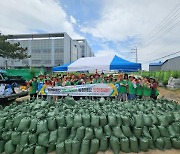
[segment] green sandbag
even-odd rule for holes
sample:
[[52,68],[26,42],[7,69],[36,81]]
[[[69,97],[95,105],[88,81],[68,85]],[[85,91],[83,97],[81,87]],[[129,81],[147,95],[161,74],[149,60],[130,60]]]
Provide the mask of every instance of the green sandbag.
[[148,145],[149,149],[155,149],[154,141],[153,138],[148,138]]
[[109,114],[108,117],[108,125],[111,127],[113,127],[117,125],[117,121],[116,116],[115,114]]
[[99,127],[100,121],[100,120],[99,116],[91,114],[91,126],[95,127]]
[[125,126],[122,125],[122,130],[123,134],[127,137],[129,137],[133,136],[133,134],[130,128],[131,127]]
[[113,136],[111,136],[110,139],[110,145],[114,154],[119,154],[120,150],[120,143],[118,138]]
[[2,140],[0,142],[0,153],[3,153],[4,151],[5,142],[6,141]]
[[77,128],[72,127],[70,131],[69,139],[74,139],[76,135],[77,129]]
[[163,126],[162,125],[158,126],[158,127],[161,137],[168,137],[166,138],[170,137],[168,130]]
[[[110,127],[108,126],[110,125],[106,125],[105,127],[104,125],[104,132],[106,136],[106,137],[110,137],[112,133],[112,131]],[[117,125],[117,127],[118,127],[118,126]]]
[[48,130],[53,131],[57,129],[56,119],[54,118],[48,118],[47,121],[48,126]]
[[19,145],[17,145],[16,148],[15,154],[23,154],[23,147]]
[[49,143],[56,143],[57,142],[58,134],[57,130],[53,130],[55,131],[51,131],[49,137]]
[[87,127],[91,125],[91,118],[89,114],[83,114],[82,116],[83,124],[86,128]]
[[133,134],[134,134],[136,138],[140,138],[142,134],[143,130],[140,126],[139,128],[137,127],[133,127]]
[[23,131],[21,132],[25,131],[24,132],[28,130],[31,122],[32,121],[28,118],[23,118],[20,122],[18,127],[17,130],[18,131]]
[[178,138],[173,138],[171,139],[172,143],[172,146],[176,149],[180,149],[180,137]]
[[124,138],[125,136],[122,131],[120,126],[116,126],[112,128],[113,132],[113,135],[118,138]]
[[65,141],[65,149],[66,153],[71,154],[72,152],[72,140],[70,139],[66,140]]
[[27,146],[29,147],[25,147],[23,150],[23,154],[34,154],[34,152],[35,148],[32,146]]
[[4,129],[5,122],[7,118],[8,117],[1,117],[0,120],[0,127],[3,127]]
[[4,129],[7,130],[12,129],[13,123],[13,122],[11,119],[7,119],[5,123]]
[[35,147],[34,154],[46,154],[46,147],[40,146],[38,145]]
[[66,121],[66,125],[69,129],[70,128],[74,126],[74,119],[73,115],[69,114],[65,117]]
[[177,132],[176,131],[173,125],[171,125],[167,128],[169,133],[170,137],[177,137],[179,135],[175,133]]
[[12,131],[11,138],[12,142],[15,146],[16,145],[20,143],[21,133],[19,132],[14,131],[13,133]]
[[150,132],[153,139],[154,140],[155,140],[160,137],[160,133],[158,129],[154,124],[153,127],[150,128]]
[[164,149],[167,150],[172,148],[171,138],[170,140],[170,138],[166,138],[165,136],[164,141]]
[[180,122],[176,122],[172,124],[176,132],[176,134],[180,135]]
[[104,136],[102,127],[96,128],[95,126],[94,131],[95,138],[96,138],[100,140],[103,139]]
[[55,151],[56,147],[55,143],[51,143],[48,145],[47,152],[48,153]]
[[139,147],[140,151],[147,152],[148,150],[149,145],[148,140],[148,138],[146,137],[141,137],[139,140]]
[[144,125],[143,117],[140,113],[140,115],[134,115],[135,125],[135,127],[143,127]]
[[117,125],[120,126],[122,125],[122,120],[121,115],[117,114],[116,116],[117,120]]
[[120,138],[121,151],[128,153],[132,150],[130,150],[129,139],[127,138],[122,138],[121,140]]
[[13,128],[18,127],[19,124],[22,119],[23,119],[24,115],[23,114],[19,114],[15,116],[13,120],[14,121],[13,124]]
[[161,125],[165,127],[167,127],[169,124],[167,117],[164,115],[159,115],[158,117],[157,115],[160,125]]
[[85,140],[89,140],[93,139],[93,129],[89,127],[88,126],[85,130],[85,134],[84,138]]
[[85,134],[85,128],[86,127],[82,126],[78,128],[77,127],[76,137],[78,140],[82,140],[84,138]]
[[81,149],[80,150],[80,154],[89,154],[90,146],[90,141],[88,140],[82,140]]
[[144,126],[143,129],[143,136],[148,138],[152,138],[150,134],[149,130],[147,126]]
[[16,149],[15,145],[13,145],[11,140],[9,140],[9,141],[5,143],[5,148],[4,146],[5,154],[13,154],[14,153]]
[[100,118],[100,126],[102,126],[102,127],[107,125],[108,123],[108,121],[106,115],[102,115],[98,118]]
[[164,138],[162,137],[160,137],[156,139],[155,144],[156,148],[160,150],[164,150]]
[[28,144],[29,140],[29,132],[22,132],[19,144],[20,146],[24,146],[24,145]]
[[56,154],[65,154],[65,143],[63,142],[59,143],[56,145]]
[[32,132],[36,132],[37,128],[38,120],[36,119],[32,119],[30,124],[29,131]]
[[38,140],[38,136],[36,134],[30,133],[29,136],[29,144],[31,145],[32,144],[36,144]]
[[78,127],[83,126],[83,123],[81,114],[76,114],[74,117],[74,127]]
[[60,127],[65,127],[66,126],[66,122],[65,118],[63,114],[59,115],[56,117],[57,126]]
[[99,148],[100,144],[99,146],[100,143],[98,139],[92,139],[91,141],[90,148],[89,154],[90,152],[90,154],[94,154],[98,152],[99,150]]
[[99,151],[106,152],[104,151],[108,151],[106,150],[110,147],[108,147],[109,143],[108,145],[108,140],[106,136],[105,138],[104,138],[101,140],[99,140],[100,143],[99,147]]
[[152,121],[153,124],[156,125],[159,123],[157,116],[153,114],[150,114]]
[[174,114],[172,112],[168,112],[170,113],[166,114],[168,121],[169,124],[173,122],[175,117],[174,118]]
[[134,137],[130,137],[129,140],[130,144],[130,148],[131,152],[133,152],[138,153],[139,151],[138,142],[137,138],[133,136]]
[[49,139],[49,133],[41,133],[40,135],[39,133],[38,140],[38,145],[42,146],[47,147],[49,142],[48,143]]
[[122,118],[122,124],[125,126],[130,126],[131,125],[131,121],[130,117],[124,115],[120,117]]
[[72,140],[72,154],[79,154],[81,146],[81,141],[80,141],[76,139]]
[[39,121],[37,125],[37,132],[35,133],[39,134],[48,132],[47,124],[47,120],[42,120],[44,121]]
[[180,121],[180,112],[174,112],[174,118],[176,119],[174,119],[176,122]]
[[12,131],[6,131],[8,132],[3,132],[2,135],[2,139],[6,141],[9,141],[11,138]]
[[58,143],[59,143],[66,140],[68,136],[68,131],[67,127],[59,127],[58,130]]
[[149,127],[152,126],[153,122],[152,124],[152,120],[150,116],[151,115],[145,115],[147,114],[143,115],[143,117],[144,125]]

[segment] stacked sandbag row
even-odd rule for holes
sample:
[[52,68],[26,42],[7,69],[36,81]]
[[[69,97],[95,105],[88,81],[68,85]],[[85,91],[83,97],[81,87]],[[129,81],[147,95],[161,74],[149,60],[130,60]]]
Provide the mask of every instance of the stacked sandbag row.
[[124,102],[110,101],[102,99],[100,101],[82,100],[76,102],[71,98],[66,98],[56,103],[39,100],[32,102],[26,102],[19,105],[13,104],[4,108],[5,109],[0,110],[0,153],[4,151],[8,154],[16,152],[17,153],[40,154],[55,151],[59,154],[68,153],[74,154],[79,153],[85,154],[88,153],[96,153],[99,151],[105,151],[111,148],[115,154],[121,151],[126,152],[134,152],[147,151],[150,149],[159,149],[161,150],[173,148],[180,148],[180,106],[176,103],[165,100],[149,101],[138,101]]

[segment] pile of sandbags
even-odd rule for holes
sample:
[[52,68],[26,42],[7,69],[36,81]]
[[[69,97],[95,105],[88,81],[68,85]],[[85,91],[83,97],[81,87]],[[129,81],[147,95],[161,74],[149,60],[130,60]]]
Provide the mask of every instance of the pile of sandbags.
[[158,149],[162,150],[174,148],[180,149],[180,106],[176,102],[160,99],[156,101],[150,100],[136,100],[128,102],[119,102],[116,100],[105,100],[102,98],[99,100],[82,99],[78,101],[74,101],[72,97],[67,97],[56,102],[39,100],[25,102],[19,105],[15,103],[0,109],[0,153],[4,152],[8,154],[15,153],[34,154],[41,154],[54,151],[58,154],[68,153],[69,154],[93,154],[99,151],[106,151],[110,149],[116,154],[117,154],[121,151],[126,152],[134,152],[147,151],[150,149]]

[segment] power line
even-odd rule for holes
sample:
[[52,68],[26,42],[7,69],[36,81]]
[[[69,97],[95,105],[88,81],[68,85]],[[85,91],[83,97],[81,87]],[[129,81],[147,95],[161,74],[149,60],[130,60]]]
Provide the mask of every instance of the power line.
[[[179,9],[177,9],[180,6],[180,3],[160,22],[160,24],[155,27],[151,32],[148,33],[147,35],[145,36],[145,40],[149,34],[152,34],[153,31],[154,31],[157,29],[161,26],[161,24],[163,24],[163,23],[165,20],[168,19],[169,16],[172,14],[172,13],[175,14]],[[175,11],[175,13],[173,13]],[[176,9],[177,9],[177,10]],[[176,11],[175,10],[176,10]],[[171,18],[171,17],[170,17]]]
[[157,26],[149,33],[151,33],[148,37],[148,35],[146,36],[144,41],[139,45],[142,46],[151,40],[157,35],[160,33],[175,21],[180,17],[178,16],[180,12],[177,12],[180,10],[179,5],[180,7],[180,3],[175,7],[176,8],[172,10],[174,11],[171,11],[169,15]]
[[178,22],[173,25],[167,29],[162,33],[158,36],[156,37],[152,40],[152,39],[148,41],[150,42],[146,42],[145,44],[142,45],[146,45],[151,44],[149,43],[157,39],[161,38],[166,34],[178,26],[179,26],[180,22],[179,20]]
[[158,58],[147,62],[145,63],[148,63],[162,59],[176,54],[179,53],[180,53],[180,51],[176,51],[178,52],[175,52],[171,54]]

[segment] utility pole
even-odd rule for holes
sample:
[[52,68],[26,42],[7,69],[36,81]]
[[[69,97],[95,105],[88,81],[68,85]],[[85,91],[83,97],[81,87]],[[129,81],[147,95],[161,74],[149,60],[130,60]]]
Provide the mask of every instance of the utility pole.
[[130,49],[135,51],[130,53],[135,53],[136,57],[136,64],[138,62],[137,49],[136,45],[135,47],[136,48]]

